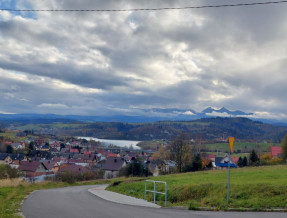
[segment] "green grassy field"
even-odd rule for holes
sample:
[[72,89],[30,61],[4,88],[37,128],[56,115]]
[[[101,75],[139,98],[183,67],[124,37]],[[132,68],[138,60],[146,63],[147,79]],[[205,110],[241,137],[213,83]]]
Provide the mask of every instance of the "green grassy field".
[[75,123],[54,123],[50,124],[29,124],[21,126],[20,126],[16,129],[24,131],[25,130],[32,130],[30,129],[38,130],[44,128],[77,128],[87,126],[87,124]]
[[[193,173],[175,174],[149,178],[158,181],[166,181],[168,186],[168,206],[187,206],[191,208],[206,207],[212,207],[217,209],[234,208],[252,208],[256,210],[260,210],[266,208],[282,208],[287,209],[287,165],[281,166],[270,166],[235,169],[231,169],[230,188],[230,201],[228,205],[226,200],[227,192],[227,170],[219,170],[199,172]],[[116,183],[108,188],[109,190],[139,198],[144,198],[144,181],[139,182],[123,181],[118,183]],[[163,205],[164,196],[162,194],[157,200]],[[148,201],[153,199],[152,193],[148,195]],[[163,186],[158,185],[159,190],[163,192]],[[148,189],[152,189],[152,187],[148,187]]]
[[[257,150],[259,149],[263,152],[270,152],[270,146],[281,146],[281,144],[267,143],[261,143],[243,142],[235,142],[234,145],[233,149],[235,153],[237,150],[241,150],[239,151],[244,152],[244,149],[253,149]],[[213,144],[205,144],[204,146],[210,150],[217,151],[217,150],[222,151],[228,152],[229,148],[229,144],[227,143],[215,143]]]

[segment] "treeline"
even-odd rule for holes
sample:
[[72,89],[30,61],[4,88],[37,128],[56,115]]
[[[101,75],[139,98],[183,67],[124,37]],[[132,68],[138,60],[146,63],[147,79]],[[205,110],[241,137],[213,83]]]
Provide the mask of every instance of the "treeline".
[[196,135],[200,134],[204,140],[208,140],[208,141],[220,138],[224,135],[226,136],[231,135],[238,139],[245,139],[259,141],[268,140],[272,140],[272,142],[280,142],[286,133],[287,131],[287,127],[282,127],[258,122],[245,118],[222,118],[218,117],[216,118],[204,118],[192,121],[167,121],[148,123],[129,123],[113,122],[105,123],[107,122],[84,123],[81,127],[77,126],[73,126],[73,122],[68,128],[66,124],[64,128],[51,123],[50,127],[55,134],[79,136],[84,136],[111,139],[134,140],[144,141],[158,139],[162,139],[171,140],[182,132],[187,132],[191,138],[195,138]]

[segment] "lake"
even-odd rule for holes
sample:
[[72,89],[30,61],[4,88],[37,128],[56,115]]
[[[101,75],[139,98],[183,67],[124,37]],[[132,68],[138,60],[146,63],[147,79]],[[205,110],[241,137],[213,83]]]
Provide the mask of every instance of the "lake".
[[83,137],[79,136],[76,138],[81,139],[85,139],[89,141],[89,140],[100,141],[102,144],[107,146],[111,144],[114,145],[121,147],[128,147],[128,148],[132,145],[134,149],[142,149],[136,145],[140,142],[142,141],[121,140],[116,140],[106,139],[102,139],[91,137]]

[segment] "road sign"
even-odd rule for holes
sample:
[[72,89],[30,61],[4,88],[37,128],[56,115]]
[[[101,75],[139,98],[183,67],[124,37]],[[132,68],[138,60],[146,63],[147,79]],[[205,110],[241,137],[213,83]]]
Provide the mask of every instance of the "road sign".
[[229,143],[230,149],[230,153],[234,152],[233,151],[234,137],[229,137]]

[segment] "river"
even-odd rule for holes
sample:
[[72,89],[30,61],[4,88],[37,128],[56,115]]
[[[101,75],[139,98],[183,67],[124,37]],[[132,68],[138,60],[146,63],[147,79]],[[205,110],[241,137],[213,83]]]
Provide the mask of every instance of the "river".
[[116,140],[106,139],[102,139],[91,137],[83,137],[79,136],[76,138],[81,139],[85,139],[89,141],[90,140],[99,141],[103,144],[107,146],[111,144],[114,145],[121,147],[128,147],[128,148],[132,145],[134,149],[142,149],[136,145],[140,142],[142,141],[121,140]]

